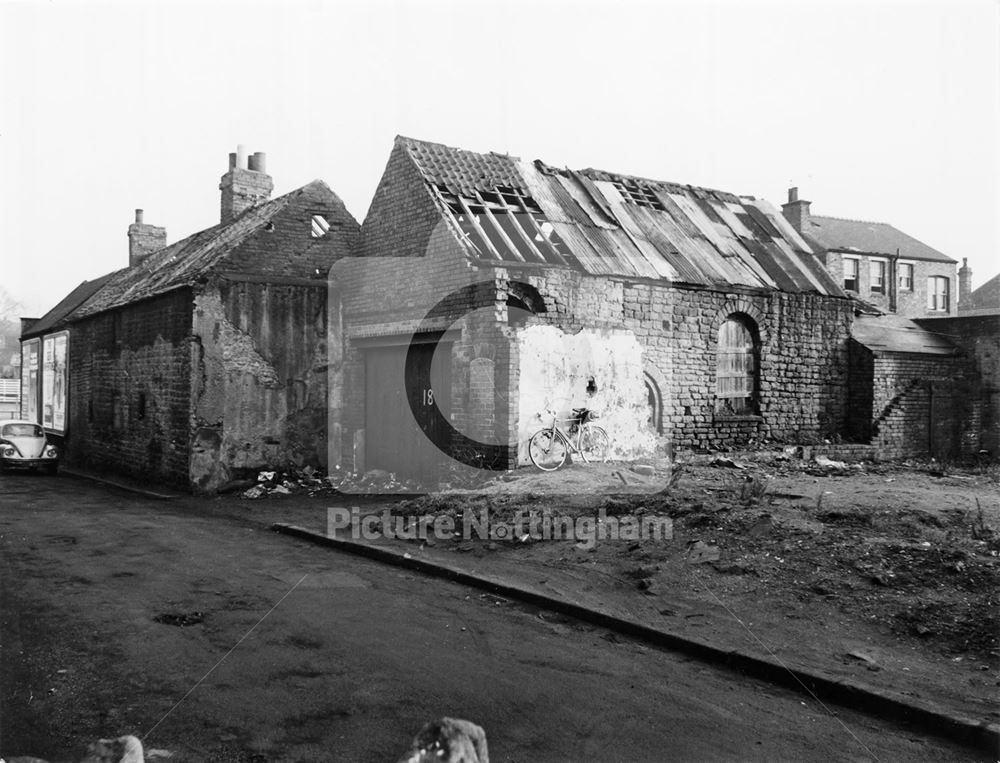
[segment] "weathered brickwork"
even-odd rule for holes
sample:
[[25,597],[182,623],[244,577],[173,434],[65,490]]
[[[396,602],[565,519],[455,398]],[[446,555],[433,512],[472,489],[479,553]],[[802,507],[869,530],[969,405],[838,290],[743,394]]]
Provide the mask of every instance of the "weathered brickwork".
[[191,386],[191,291],[182,289],[120,309],[103,313],[73,324],[70,347],[69,400],[70,432],[68,457],[70,462],[102,469],[110,469],[179,485],[187,484],[190,444],[189,417]]
[[973,447],[986,450],[995,455],[1000,454],[1000,314],[925,320],[917,321],[922,327],[946,337],[963,351],[974,367],[972,394],[967,401],[975,409],[968,414],[973,428],[971,434],[979,442]]
[[[264,467],[325,466],[327,447],[327,272],[333,262],[353,253],[360,228],[326,184],[313,183],[300,190],[263,225],[229,249],[241,222],[216,230],[214,245],[226,251],[226,256],[194,284],[137,302],[129,302],[73,321],[70,348],[70,459],[83,464],[125,472],[208,493]],[[322,235],[314,235],[313,215],[322,215],[329,229]],[[145,288],[155,288],[158,273],[150,272]]]
[[976,375],[965,357],[893,352],[873,352],[856,342],[851,342],[851,385],[859,391],[853,394],[849,431],[867,437],[877,446],[880,457],[888,459],[930,455],[947,459],[975,452],[978,448],[979,410]]

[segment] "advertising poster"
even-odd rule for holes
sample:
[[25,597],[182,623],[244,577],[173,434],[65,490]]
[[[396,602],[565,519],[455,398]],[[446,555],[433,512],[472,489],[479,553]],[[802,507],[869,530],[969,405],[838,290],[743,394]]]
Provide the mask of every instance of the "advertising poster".
[[38,390],[39,342],[36,338],[23,344],[22,349],[22,415],[25,420],[38,422]]

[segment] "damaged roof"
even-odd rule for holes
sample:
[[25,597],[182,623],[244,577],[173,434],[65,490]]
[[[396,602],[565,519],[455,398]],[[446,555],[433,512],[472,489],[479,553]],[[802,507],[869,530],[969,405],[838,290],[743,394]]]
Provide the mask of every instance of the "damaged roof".
[[897,352],[942,355],[956,355],[956,347],[943,336],[922,328],[912,321],[897,315],[872,315],[864,314],[858,316],[852,325],[851,334],[855,340],[874,352]]
[[155,296],[180,287],[194,284],[210,272],[225,265],[227,256],[254,234],[265,227],[279,213],[300,198],[319,192],[335,196],[323,181],[317,180],[285,195],[250,208],[234,219],[201,231],[152,253],[134,266],[127,267],[105,276],[106,285],[73,312],[71,319],[76,320],[93,314]]
[[84,281],[79,285],[44,315],[30,326],[29,330],[24,332],[21,338],[26,339],[44,334],[61,328],[70,314],[106,284],[114,273],[110,273],[93,280]]
[[804,223],[803,235],[815,248],[863,254],[894,255],[898,253],[900,258],[951,263],[957,261],[886,223],[865,221],[810,215]]
[[430,189],[448,213],[473,257],[510,264],[525,263],[570,266],[591,274],[658,279],[703,286],[740,286],[845,296],[840,287],[813,255],[813,249],[769,202],[716,190],[589,169],[573,171],[497,153],[478,153],[399,136],[395,142],[407,151]]

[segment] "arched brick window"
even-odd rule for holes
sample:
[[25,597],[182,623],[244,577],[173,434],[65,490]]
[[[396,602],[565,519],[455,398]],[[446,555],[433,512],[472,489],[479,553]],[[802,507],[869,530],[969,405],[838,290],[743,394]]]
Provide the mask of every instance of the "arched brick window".
[[757,327],[749,317],[733,313],[720,325],[717,350],[716,397],[716,412],[734,415],[753,415],[757,408],[759,346]]

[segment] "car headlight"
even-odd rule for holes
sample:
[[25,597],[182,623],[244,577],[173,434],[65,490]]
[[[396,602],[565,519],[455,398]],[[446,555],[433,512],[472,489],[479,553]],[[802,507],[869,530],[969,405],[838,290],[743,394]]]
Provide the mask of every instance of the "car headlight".
[[13,457],[15,454],[15,449],[12,447],[4,447],[1,454],[5,457]]
[[59,455],[57,449],[53,446],[48,446],[45,452],[46,456],[50,458],[55,458]]

